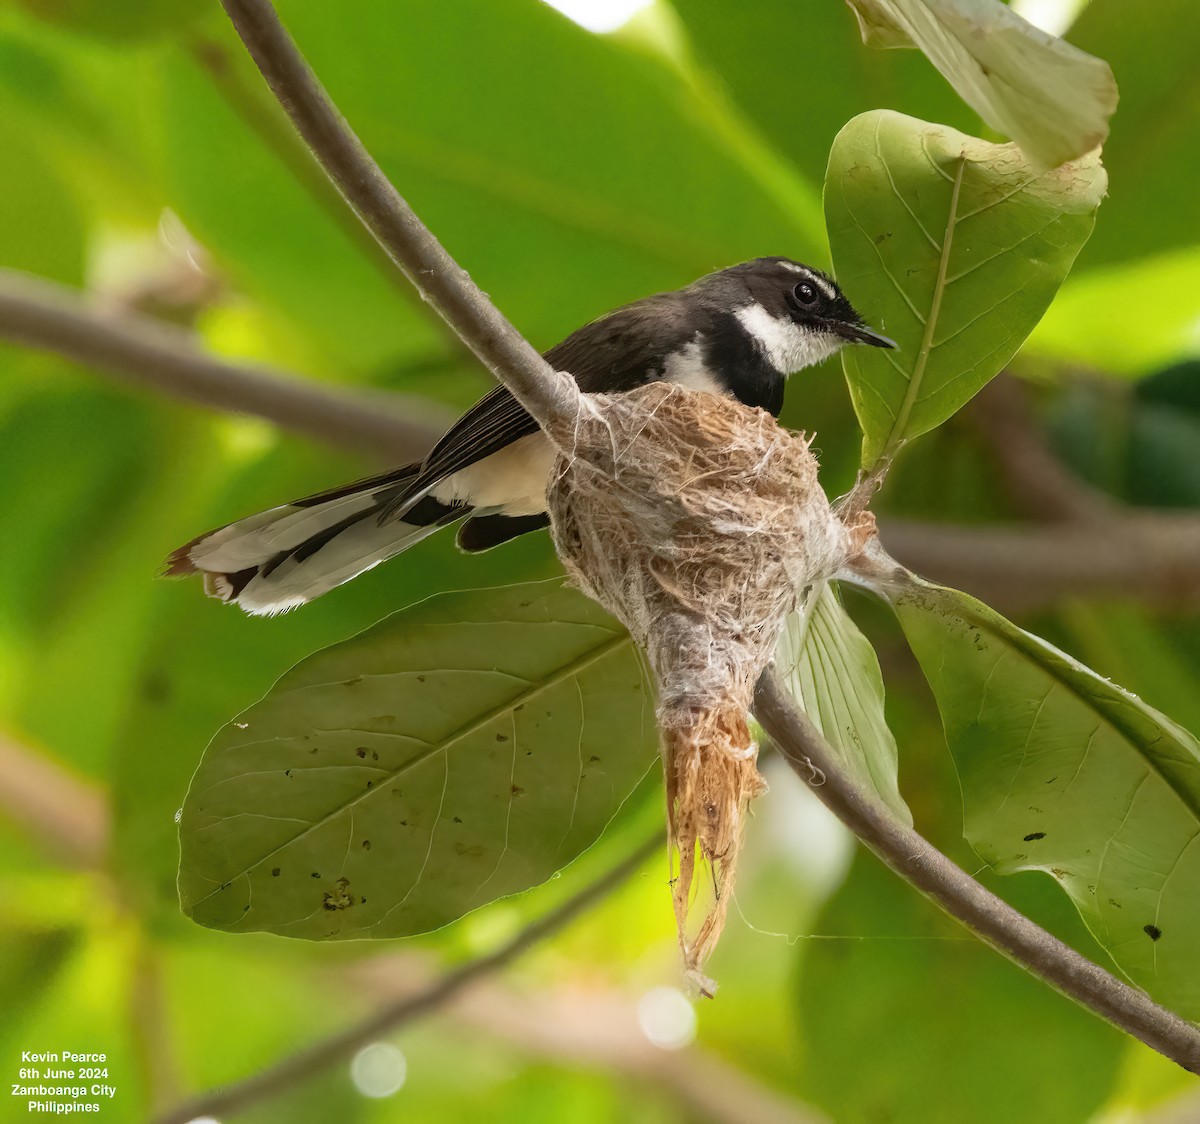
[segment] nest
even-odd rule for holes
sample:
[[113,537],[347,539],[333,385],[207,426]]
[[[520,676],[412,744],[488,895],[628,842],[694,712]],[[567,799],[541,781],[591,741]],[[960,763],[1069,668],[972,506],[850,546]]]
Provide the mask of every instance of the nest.
[[[784,431],[767,412],[663,381],[620,396],[584,396],[571,423],[549,431],[560,453],[547,495],[555,547],[574,581],[624,623],[648,658],[657,682],[671,841],[680,858],[673,896],[685,966],[702,991],[712,992],[700,971],[724,925],[748,803],[764,789],[746,716],[757,679],[772,657],[784,618],[812,585],[833,575],[864,542],[871,523],[850,532],[836,519],[817,480],[817,464],[805,437]],[[712,869],[712,900],[696,923],[689,924],[698,852]]]

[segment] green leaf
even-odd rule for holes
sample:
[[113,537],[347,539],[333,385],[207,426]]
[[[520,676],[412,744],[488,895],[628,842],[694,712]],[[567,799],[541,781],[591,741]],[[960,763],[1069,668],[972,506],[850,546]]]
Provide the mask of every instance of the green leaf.
[[1030,165],[1040,171],[1083,157],[1103,143],[1108,134],[1108,120],[1117,106],[1117,88],[1108,64],[1035,27],[998,0],[849,0],[858,18],[865,43],[885,47],[918,46],[956,91],[991,127],[1018,142]]
[[997,145],[884,110],[855,117],[839,134],[832,149],[826,184],[825,206],[836,273],[868,320],[898,340],[900,352],[853,348],[843,351],[843,364],[864,435],[863,464],[868,467],[892,456],[904,441],[945,421],[1003,368],[1041,317],[1091,231],[1107,180],[1096,155],[1038,175],[1013,144]]
[[1117,1079],[1126,1042],[1122,1035],[967,934],[861,848],[849,875],[812,927],[819,939],[803,942],[796,1023],[805,1033],[802,1091],[841,1124],[1011,1124],[1018,1104],[1037,1104],[1040,1117],[1056,1124],[1084,1124],[1100,1108]]
[[21,172],[6,177],[5,191],[0,192],[0,266],[30,271],[77,284],[83,276],[85,228],[77,203],[43,153],[43,146],[35,143],[15,125],[9,113],[0,117],[0,143],[5,153],[8,166]]
[[[169,518],[160,510],[154,520],[159,542],[150,557],[132,569],[161,597],[140,664],[140,678],[124,698],[124,719],[117,733],[111,769],[115,819],[114,854],[123,867],[126,892],[137,882],[136,897],[145,912],[154,913],[161,922],[194,930],[180,915],[176,884],[178,863],[176,814],[210,734],[267,692],[281,673],[308,655],[370,627],[385,613],[447,589],[506,584],[561,574],[547,535],[527,535],[484,559],[457,551],[449,530],[307,606],[267,624],[205,598],[194,581],[155,582],[150,578],[168,550],[204,527],[215,526],[329,482],[361,476],[366,466],[299,443],[287,442],[264,453],[239,456],[219,423],[206,441],[206,470],[191,469],[194,479],[204,482],[206,494],[191,496],[185,510]],[[87,685],[70,681],[73,694]]]
[[192,0],[139,0],[135,3],[115,4],[102,0],[16,0],[19,6],[52,24],[118,41],[159,34],[185,25],[196,18],[197,6]]
[[203,925],[235,931],[265,930],[309,939],[386,938],[432,930],[489,901],[539,884],[591,845],[656,758],[657,735],[641,662],[629,636],[597,606],[556,581],[440,595],[395,614],[362,634],[306,659],[281,679],[267,696],[216,735],[193,779],[181,816],[180,894],[185,911]]
[[898,818],[910,826],[913,818],[898,789],[898,751],[884,714],[884,686],[875,650],[844,609],[831,586],[826,582],[801,611],[790,614],[781,633],[775,661],[792,695],[828,741],[839,763],[863,788],[876,793]]
[[1051,874],[1068,894],[1099,943],[1133,982],[1187,1018],[1200,1017],[1200,980],[1195,971],[1200,945],[1200,745],[1190,733],[1135,697],[963,593],[913,580],[882,592],[889,598],[937,699],[964,796],[966,837],[982,859],[1001,873],[1037,869]]

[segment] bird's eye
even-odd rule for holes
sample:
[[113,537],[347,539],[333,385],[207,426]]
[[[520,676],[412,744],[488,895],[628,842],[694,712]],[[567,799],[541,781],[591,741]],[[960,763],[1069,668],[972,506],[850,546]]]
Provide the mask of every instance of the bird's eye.
[[799,304],[806,306],[810,306],[816,303],[818,298],[816,291],[812,285],[806,282],[801,282],[794,287],[794,295]]

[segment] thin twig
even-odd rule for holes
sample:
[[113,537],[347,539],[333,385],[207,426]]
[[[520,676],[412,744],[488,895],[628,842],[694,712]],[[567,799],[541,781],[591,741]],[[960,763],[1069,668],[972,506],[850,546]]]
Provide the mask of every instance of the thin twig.
[[629,855],[549,913],[527,926],[493,952],[464,964],[418,992],[387,1005],[359,1023],[233,1085],[197,1097],[161,1115],[157,1124],[183,1124],[201,1117],[223,1118],[277,1095],[347,1058],[373,1041],[438,1010],[476,980],[497,972],[541,941],[558,932],[634,874],[648,858],[665,848],[665,837],[658,832],[638,845]]
[[409,280],[493,374],[505,384],[541,424],[575,415],[579,392],[572,378],[555,372],[455,262],[391,184],[328,97],[282,24],[269,0],[222,0],[225,10],[246,47],[290,119],[343,197]]
[[67,357],[93,369],[101,369],[124,380],[219,409],[249,413],[296,432],[380,454],[392,463],[421,459],[441,432],[430,406],[394,395],[349,394],[253,366],[224,362],[202,352],[189,331],[144,316],[107,315],[87,306],[78,293],[49,281],[18,272],[0,269],[0,337]]
[[807,782],[817,768],[825,780],[811,791],[893,870],[985,942],[1063,994],[1193,1073],[1200,1073],[1200,1030],[1074,951],[980,885],[912,829],[899,822],[874,795],[860,788],[843,772],[829,746],[808,718],[793,705],[778,677],[770,671],[760,679],[755,698],[755,714],[793,770]]

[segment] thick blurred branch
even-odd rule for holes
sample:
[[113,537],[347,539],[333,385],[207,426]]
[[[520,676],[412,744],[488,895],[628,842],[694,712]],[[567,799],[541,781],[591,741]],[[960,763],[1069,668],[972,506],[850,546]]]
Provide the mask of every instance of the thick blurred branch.
[[269,0],[222,0],[223,7],[249,52],[294,125],[340,193],[408,279],[492,373],[509,388],[539,422],[572,416],[579,396],[573,378],[555,372],[456,263],[398,193],[328,97],[281,22]]
[[495,951],[462,965],[418,991],[386,1005],[366,1019],[238,1083],[204,1094],[168,1111],[158,1119],[158,1124],[184,1124],[202,1117],[224,1118],[282,1093],[335,1064],[346,1061],[361,1048],[429,1014],[436,1013],[475,981],[499,971],[531,948],[562,929],[633,875],[652,855],[663,852],[666,837],[657,831],[626,857],[549,913],[527,926]]
[[[139,385],[216,408],[253,414],[288,430],[339,446],[365,451],[387,462],[420,459],[441,433],[441,420],[433,406],[388,394],[368,396],[258,367],[225,362],[203,353],[190,332],[144,316],[108,316],[88,307],[80,294],[40,278],[0,269],[0,337],[57,354]],[[1060,520],[1031,526],[969,526],[882,519],[881,538],[901,563],[926,577],[962,588],[1010,614],[1042,607],[1066,596],[1132,598],[1172,608],[1200,605],[1200,516],[1161,512],[1138,512],[1083,500],[1056,507]],[[1086,508],[1089,517],[1061,520],[1069,508],[1078,515]]]
[[16,824],[50,856],[71,866],[93,870],[103,865],[107,851],[110,825],[107,801],[99,786],[85,780],[45,755],[0,736],[0,815]]
[[0,337],[59,355],[132,383],[223,410],[249,413],[308,436],[377,453],[393,463],[422,458],[441,432],[433,422],[434,409],[394,395],[371,396],[323,388],[316,383],[272,372],[265,368],[224,362],[202,352],[189,331],[144,316],[110,316],[89,307],[77,292],[40,278],[0,268]]
[[889,553],[921,576],[963,589],[1009,614],[1044,607],[1065,597],[1084,598],[1118,597],[1152,603],[1175,611],[1200,607],[1200,516],[1119,509],[1106,519],[1034,525],[967,526],[882,519],[879,534]]
[[996,897],[913,830],[898,821],[875,796],[858,787],[842,770],[824,738],[790,699],[775,673],[769,672],[760,679],[755,698],[755,714],[789,764],[827,807],[892,869],[982,940],[1058,991],[1193,1073],[1200,1073],[1200,1030],[1085,958]]

